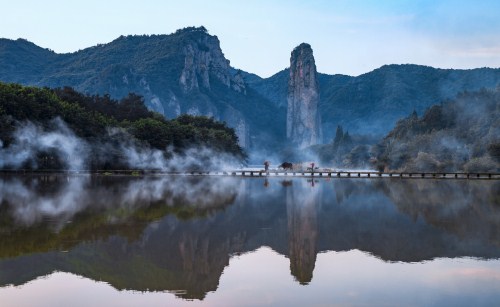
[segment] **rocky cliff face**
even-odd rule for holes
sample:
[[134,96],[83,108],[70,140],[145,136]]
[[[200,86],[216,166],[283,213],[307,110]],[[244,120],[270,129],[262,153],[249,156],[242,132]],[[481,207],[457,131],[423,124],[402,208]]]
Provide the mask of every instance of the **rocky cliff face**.
[[[183,46],[184,66],[179,78],[179,86],[182,92],[186,96],[202,93],[213,95],[212,90],[214,82],[218,82],[223,87],[236,92],[236,93],[246,95],[246,90],[244,82],[240,72],[234,73],[229,61],[225,57],[220,47],[220,43],[217,37],[208,35],[204,29],[200,28],[184,30],[186,31],[200,32],[201,35],[193,35],[189,41]],[[190,106],[182,110],[177,97],[173,96],[169,101],[174,105],[178,113],[188,113],[194,115],[204,115],[211,116],[219,120],[224,120],[235,129],[241,146],[244,147],[249,147],[249,126],[243,115],[232,107],[228,106],[224,107],[217,106],[207,100],[205,103]]]
[[[187,93],[199,90],[201,88],[207,90],[211,90],[211,77],[215,78],[225,86],[241,93],[246,93],[245,85],[242,79],[238,74],[233,76],[231,72],[230,62],[225,57],[220,47],[220,43],[217,37],[204,34],[196,36],[183,47],[184,61],[184,66],[179,79],[179,84],[184,93]],[[199,29],[195,29],[195,31],[204,31]]]
[[311,46],[304,42],[292,51],[290,62],[287,103],[288,101],[287,118],[287,138],[300,148],[304,148],[321,142],[321,126],[319,112],[319,85],[315,63]]
[[[220,47],[220,43],[217,37],[208,35],[202,29],[196,28],[190,31],[204,32],[200,35],[193,36],[191,40],[183,47],[184,65],[179,80],[179,85],[184,95],[196,94],[201,92],[211,94],[214,82],[218,82],[223,87],[241,94],[246,95],[246,90],[244,82],[240,72],[233,73],[229,60],[226,59]],[[183,110],[179,104],[179,100],[174,95],[174,100],[177,100],[177,106],[178,113],[188,113],[194,115],[204,115],[211,116],[217,119],[226,121],[230,126],[234,128],[238,137],[240,146],[245,147],[249,147],[249,126],[243,115],[232,107],[228,106],[222,108],[209,102],[202,104],[198,103]]]

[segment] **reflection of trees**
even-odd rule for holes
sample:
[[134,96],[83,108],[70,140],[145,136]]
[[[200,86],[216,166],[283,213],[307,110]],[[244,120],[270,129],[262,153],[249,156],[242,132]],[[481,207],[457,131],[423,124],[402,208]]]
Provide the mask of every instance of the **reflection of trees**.
[[131,241],[139,239],[147,223],[161,218],[172,213],[182,219],[203,216],[233,203],[235,199],[237,186],[234,181],[216,180],[207,181],[196,178],[149,178],[145,179],[130,177],[72,177],[52,175],[48,176],[22,177],[0,180],[0,258],[61,249],[68,249],[84,241],[105,239],[113,235],[119,235]]
[[391,199],[400,211],[410,216],[415,221],[420,217],[424,218],[426,222],[455,235],[461,238],[479,238],[500,246],[500,193],[500,181],[467,181],[445,180],[394,180],[379,182],[380,186]]
[[291,188],[287,188],[286,199],[288,226],[290,267],[292,275],[302,284],[308,284],[312,278],[317,252],[317,242],[318,236],[316,207],[319,201],[319,188],[315,188],[310,182],[302,181]]
[[338,180],[333,183],[335,194],[332,198],[339,200],[336,204],[330,201],[328,206],[323,202],[319,225],[320,229],[320,250],[326,249],[339,251],[357,249],[371,253],[387,261],[398,261],[417,262],[442,257],[461,257],[465,256],[486,258],[499,257],[500,251],[498,243],[500,222],[498,200],[498,181],[439,180],[419,179],[388,179],[368,179]]

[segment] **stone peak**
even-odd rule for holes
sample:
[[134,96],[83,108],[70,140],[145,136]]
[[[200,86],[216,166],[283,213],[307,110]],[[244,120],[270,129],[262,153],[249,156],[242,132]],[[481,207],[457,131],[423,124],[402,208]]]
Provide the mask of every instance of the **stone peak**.
[[298,52],[305,51],[309,51],[309,49],[312,53],[312,48],[310,44],[306,43],[301,43],[301,44],[294,48],[292,52],[292,54]]
[[305,61],[310,61],[313,63],[315,62],[314,58],[313,51],[310,44],[305,43],[301,43],[301,44],[294,48],[292,52],[291,53],[291,66],[295,65],[294,63]]

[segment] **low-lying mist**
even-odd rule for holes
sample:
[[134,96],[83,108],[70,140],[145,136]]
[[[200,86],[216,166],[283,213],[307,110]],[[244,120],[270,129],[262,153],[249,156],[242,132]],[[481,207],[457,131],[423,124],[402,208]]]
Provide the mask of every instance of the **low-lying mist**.
[[88,154],[88,144],[84,141],[75,136],[73,132],[59,117],[50,122],[50,126],[48,132],[42,127],[31,122],[27,121],[19,125],[13,134],[13,142],[8,148],[3,148],[3,144],[0,143],[0,158],[0,168],[8,167],[15,168],[19,168],[27,164],[33,168],[37,168],[37,156],[42,153],[50,154],[48,153],[55,153],[65,168],[71,170],[78,170],[84,168],[85,158]]
[[76,171],[83,170],[106,169],[152,169],[165,171],[214,170],[224,170],[241,166],[241,160],[230,154],[214,150],[205,146],[189,147],[180,151],[171,146],[161,150],[153,148],[146,143],[139,141],[122,128],[109,128],[104,136],[97,138],[90,138],[84,139],[77,136],[61,118],[55,118],[43,126],[27,121],[18,124],[12,135],[12,140],[8,147],[0,141],[0,169],[32,169],[53,170],[60,169]]
[[265,149],[253,149],[249,154],[249,164],[263,167],[264,161],[270,161],[270,168],[278,168],[283,162],[287,162],[291,163],[295,166],[300,166],[304,170],[310,167],[312,162],[318,169],[345,170],[369,170],[374,169],[374,165],[370,162],[372,145],[377,143],[380,139],[379,137],[370,135],[356,135],[350,136],[347,130],[344,134],[341,126],[337,126],[337,135],[330,143],[315,145],[301,149],[293,146],[292,141],[284,148],[273,152]]

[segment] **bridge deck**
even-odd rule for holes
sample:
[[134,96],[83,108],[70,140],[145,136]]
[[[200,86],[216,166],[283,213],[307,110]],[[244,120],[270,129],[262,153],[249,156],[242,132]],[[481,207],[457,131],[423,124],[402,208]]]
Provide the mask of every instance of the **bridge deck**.
[[386,172],[364,171],[333,171],[295,171],[273,170],[266,172],[263,170],[241,170],[219,171],[179,171],[175,172],[159,170],[117,170],[77,171],[43,170],[0,170],[0,174],[44,174],[48,173],[63,174],[86,174],[109,175],[169,175],[216,176],[229,176],[262,177],[266,176],[301,177],[352,178],[404,178],[445,179],[500,179],[500,173],[474,173],[452,172]]
[[416,178],[439,179],[500,179],[500,173],[456,173],[442,172],[438,173],[434,172],[390,172],[358,171],[286,171],[278,171],[272,170],[267,172],[263,171],[249,171],[236,170],[232,171],[206,172],[192,171],[194,172],[184,172],[184,174],[193,175],[216,175],[239,176],[247,176],[251,177],[260,176],[280,176],[303,177],[318,177],[351,178]]

